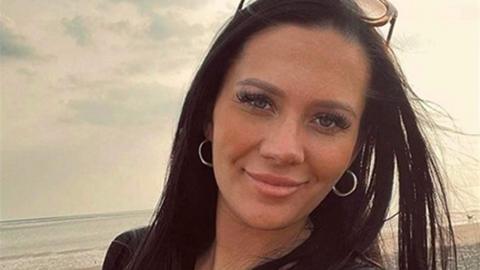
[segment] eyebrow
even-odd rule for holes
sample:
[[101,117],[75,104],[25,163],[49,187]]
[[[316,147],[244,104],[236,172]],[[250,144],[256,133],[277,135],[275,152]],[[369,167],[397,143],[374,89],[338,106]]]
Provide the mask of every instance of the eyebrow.
[[[247,78],[236,83],[242,86],[254,86],[258,88],[262,89],[268,92],[273,95],[280,97],[285,97],[285,92],[276,86],[270,83],[254,78]],[[355,112],[352,107],[345,103],[333,100],[316,100],[312,102],[315,107],[319,107],[331,109],[339,109],[350,113],[356,118],[357,116]]]

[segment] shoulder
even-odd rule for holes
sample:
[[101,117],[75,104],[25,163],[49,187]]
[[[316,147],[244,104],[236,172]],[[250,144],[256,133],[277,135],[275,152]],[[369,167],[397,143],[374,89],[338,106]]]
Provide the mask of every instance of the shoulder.
[[128,263],[134,252],[136,248],[141,242],[149,227],[141,227],[135,229],[124,232],[116,236],[114,240],[110,244],[107,250],[104,261],[102,267],[103,270],[116,270],[123,269]]

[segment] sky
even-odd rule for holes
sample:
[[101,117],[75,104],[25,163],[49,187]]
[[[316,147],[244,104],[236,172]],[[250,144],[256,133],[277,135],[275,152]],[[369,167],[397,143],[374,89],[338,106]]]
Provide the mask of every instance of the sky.
[[[166,164],[182,101],[193,76],[217,31],[234,11],[238,2],[227,0],[90,0],[80,1],[0,0],[0,88],[1,92],[0,145],[0,220],[5,220],[127,211],[155,208],[161,193]],[[480,8],[477,0],[423,0],[393,1],[399,12],[392,42],[392,47],[412,87],[421,98],[427,100],[434,118],[444,126],[466,134],[480,134],[479,38]],[[480,136],[461,135],[453,132],[438,131],[430,134],[440,155],[445,172],[449,177],[448,185],[453,211],[480,210]]]

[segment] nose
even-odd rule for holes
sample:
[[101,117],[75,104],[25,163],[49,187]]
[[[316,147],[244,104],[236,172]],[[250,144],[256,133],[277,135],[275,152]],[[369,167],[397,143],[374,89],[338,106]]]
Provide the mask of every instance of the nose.
[[264,158],[272,161],[278,165],[293,165],[302,163],[304,160],[304,146],[299,129],[296,122],[292,120],[285,120],[267,128],[263,139],[260,145],[260,155]]

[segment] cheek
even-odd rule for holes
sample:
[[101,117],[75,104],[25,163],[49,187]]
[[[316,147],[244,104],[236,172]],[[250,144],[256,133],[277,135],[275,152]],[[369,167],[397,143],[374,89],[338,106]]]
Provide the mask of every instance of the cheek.
[[343,175],[349,167],[353,150],[354,144],[348,141],[342,142],[338,141],[335,143],[318,143],[308,151],[308,163],[312,179],[311,183],[309,188],[305,190],[306,194],[299,199],[298,206],[303,209],[302,212],[309,213],[315,209],[322,202],[332,189],[332,188]]
[[260,142],[265,129],[267,128],[265,124],[260,121],[255,121],[255,118],[250,118],[248,114],[240,109],[237,104],[230,104],[230,106],[223,106],[228,103],[224,101],[219,106],[217,112],[214,116],[213,143],[214,141],[214,158],[217,162],[217,165],[222,166],[225,162],[229,164],[236,163],[248,154],[252,154]]
[[351,163],[355,145],[356,138],[355,133],[347,136],[334,138],[326,138],[310,146],[308,153],[308,158],[311,162],[312,170],[318,174],[326,174],[330,176],[325,178],[332,180],[333,181],[339,178],[347,170]]
[[226,109],[215,115],[214,119],[213,140],[213,156],[215,167],[215,174],[218,180],[222,181],[223,178],[232,176],[231,174],[233,170],[240,170],[242,157],[244,157],[254,149],[258,138],[258,128],[254,126],[243,118],[244,117],[235,111]]

